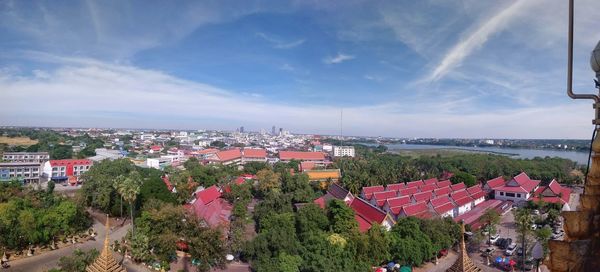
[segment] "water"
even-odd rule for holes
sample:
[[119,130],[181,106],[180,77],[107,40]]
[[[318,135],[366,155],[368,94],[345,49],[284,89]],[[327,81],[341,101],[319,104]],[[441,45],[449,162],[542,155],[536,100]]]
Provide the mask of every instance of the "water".
[[551,150],[539,149],[510,148],[490,147],[479,147],[459,146],[437,145],[400,144],[390,144],[386,145],[390,151],[397,150],[407,150],[430,149],[449,149],[468,150],[492,153],[496,153],[516,158],[528,159],[532,159],[536,157],[557,157],[569,159],[583,165],[587,165],[588,152]]

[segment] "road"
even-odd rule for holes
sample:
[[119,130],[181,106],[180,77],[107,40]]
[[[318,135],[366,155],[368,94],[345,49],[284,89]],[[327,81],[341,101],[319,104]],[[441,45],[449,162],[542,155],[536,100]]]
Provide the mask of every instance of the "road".
[[[101,251],[105,237],[105,229],[104,225],[97,221],[94,221],[94,228],[98,234],[95,241],[87,241],[83,243],[78,243],[72,246],[62,248],[57,250],[45,252],[42,254],[17,260],[10,261],[11,268],[3,271],[28,272],[46,271],[57,267],[58,260],[63,256],[70,256],[77,248],[86,251],[95,248]],[[127,224],[122,227],[118,227],[112,228],[110,235],[111,243],[115,240],[119,240],[126,235],[127,231],[130,227],[130,224]],[[129,261],[125,261],[124,264],[128,271],[144,272],[149,270],[143,267],[133,264]],[[122,257],[118,254],[114,254],[115,260],[120,261]]]

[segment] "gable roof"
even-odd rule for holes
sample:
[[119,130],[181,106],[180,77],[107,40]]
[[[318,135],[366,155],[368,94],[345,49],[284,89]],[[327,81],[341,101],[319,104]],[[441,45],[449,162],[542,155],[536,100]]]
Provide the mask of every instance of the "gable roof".
[[222,225],[228,225],[233,207],[225,199],[219,198],[204,205],[198,204],[201,202],[197,201],[193,204],[195,214],[199,217],[204,219],[208,225],[212,227],[216,227]]
[[555,194],[557,195],[562,192],[562,187],[554,178],[548,185],[547,187]]
[[410,196],[398,196],[400,197],[388,198],[384,204],[388,204],[386,205],[391,208],[393,207],[396,207],[408,204],[412,201],[411,200]]
[[351,197],[353,195],[347,190],[338,184],[337,183],[333,183],[331,184],[330,184],[327,190],[327,192],[336,198],[342,200],[350,194]]
[[450,180],[444,180],[439,182],[438,181],[437,185],[439,188],[448,187],[452,184]]
[[441,196],[437,197],[431,199],[430,202],[434,208],[435,207],[442,205],[446,203],[451,202],[450,198],[446,195],[445,196]]
[[450,186],[453,191],[462,190],[460,189],[465,189],[466,187],[466,185],[462,182],[460,183],[454,184]]
[[469,193],[470,194],[474,194],[478,192],[482,191],[482,190],[481,186],[477,185],[472,185],[474,186],[469,187],[466,189]]
[[377,205],[377,206],[381,207],[385,202],[386,199],[397,197],[397,192],[395,191],[383,191],[381,192],[377,192],[373,193],[372,198],[373,199],[376,201]]
[[490,188],[490,189],[494,189],[505,185],[505,181],[503,176],[500,176],[493,179],[489,180],[486,182],[486,186]]
[[540,182],[539,180],[531,180],[524,171],[509,181],[504,184],[506,185],[499,187],[495,188],[495,190],[509,192],[515,192],[528,193],[534,191],[535,188],[537,188]]
[[418,190],[418,188],[416,187],[409,187],[411,188],[407,188],[399,190],[398,193],[399,196],[409,196],[415,194]]
[[437,187],[435,184],[430,184],[428,185],[424,185],[419,188],[421,192],[430,191],[432,191],[438,188]]
[[475,200],[477,199],[484,198],[486,194],[485,192],[481,191],[477,192],[473,194],[470,194],[470,197]]
[[320,161],[325,159],[325,156],[323,152],[314,152],[294,151],[279,151],[279,156],[280,160],[293,160],[291,159],[298,160],[313,160]]
[[425,184],[423,182],[422,180],[417,180],[415,181],[407,182],[406,184],[406,188],[418,187]]
[[448,186],[446,187],[439,188],[434,190],[434,194],[437,196],[441,196],[450,194],[451,192],[451,188]]
[[196,193],[196,198],[202,200],[203,204],[207,204],[213,201],[221,196],[221,194],[218,189],[215,185],[214,185]]
[[425,191],[427,192],[422,192],[413,194],[413,196],[412,196],[415,200],[415,202],[423,202],[428,200],[432,198],[433,192],[434,191]]
[[403,183],[396,183],[394,184],[389,184],[386,186],[386,190],[392,190],[397,191],[401,189],[403,189],[405,188],[405,184]]
[[452,202],[448,202],[446,203],[438,206],[434,206],[433,208],[436,213],[440,214],[440,215],[445,213],[454,209],[455,206],[454,205]]
[[402,207],[402,210],[406,216],[414,216],[418,214],[423,213],[428,211],[428,207],[426,203],[427,202],[425,202],[414,203],[416,204],[407,205]]
[[300,163],[300,167],[302,171],[311,170],[314,168],[315,168],[315,162],[307,161],[303,161]]
[[378,185],[376,186],[372,186],[364,187],[362,188],[362,192],[364,196],[367,200],[370,200],[374,192],[381,192],[385,190],[383,186],[382,185]]
[[467,191],[464,189],[456,191],[455,191],[450,194],[450,196],[454,199],[462,198],[469,195]]
[[352,202],[350,203],[350,207],[354,210],[357,215],[359,215],[368,222],[373,223],[371,222],[376,222],[380,224],[384,221],[387,215],[386,213],[374,206],[364,200],[360,198],[354,198]]
[[217,152],[216,155],[219,161],[224,162],[233,160],[238,159],[240,159],[242,155],[240,150],[239,148],[235,148],[233,149],[225,150]]
[[51,166],[54,167],[59,166],[78,165],[91,165],[93,162],[91,160],[87,159],[63,159],[61,160],[51,160],[49,161]]
[[243,156],[249,158],[266,158],[267,154],[265,149],[248,148],[244,148],[243,152]]
[[453,198],[454,202],[455,202],[456,206],[464,206],[471,203],[472,199],[468,196],[457,199]]

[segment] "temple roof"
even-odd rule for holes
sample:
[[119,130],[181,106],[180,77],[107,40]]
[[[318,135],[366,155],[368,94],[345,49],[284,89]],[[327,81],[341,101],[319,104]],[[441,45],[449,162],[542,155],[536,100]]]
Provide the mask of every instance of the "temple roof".
[[92,264],[89,265],[86,269],[87,272],[127,272],[125,268],[124,268],[116,262],[109,247],[110,243],[109,234],[110,229],[109,224],[109,219],[107,215],[106,232],[104,244],[103,249],[101,253]]
[[466,249],[464,238],[465,229],[463,221],[461,224],[461,235],[460,250],[458,258],[454,264],[450,268],[445,271],[450,272],[470,272],[483,271],[479,268],[478,268],[468,256]]

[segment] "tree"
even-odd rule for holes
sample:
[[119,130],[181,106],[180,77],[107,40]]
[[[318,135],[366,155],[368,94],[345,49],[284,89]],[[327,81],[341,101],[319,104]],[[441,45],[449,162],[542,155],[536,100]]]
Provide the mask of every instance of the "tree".
[[500,220],[500,216],[496,210],[494,209],[487,209],[484,214],[480,217],[480,221],[485,223],[485,229],[488,233],[488,244],[492,245],[491,244],[491,235],[496,233],[496,226],[499,224]]
[[297,231],[301,238],[301,239],[307,235],[314,232],[323,231],[327,231],[329,227],[329,221],[325,212],[317,204],[311,203],[299,209],[296,215],[296,225]]
[[257,189],[264,197],[268,192],[280,190],[281,184],[280,177],[282,176],[278,173],[276,173],[269,169],[263,169],[256,174],[258,182],[258,186]]
[[132,227],[132,234],[135,238],[134,214],[134,203],[140,191],[141,183],[141,177],[137,171],[133,171],[122,181],[120,186],[118,186],[118,192],[124,200],[129,203],[131,219]]
[[94,261],[98,257],[99,253],[97,249],[92,249],[86,252],[79,249],[75,249],[72,256],[64,256],[59,259],[58,264],[60,271],[65,272],[78,272],[85,271],[86,267]]
[[455,184],[463,182],[467,187],[470,187],[477,184],[477,182],[475,176],[469,174],[461,171],[456,171],[458,172],[455,172],[453,177],[449,178],[453,184]]
[[278,258],[278,262],[280,270],[280,271],[285,272],[300,272],[300,266],[302,263],[302,259],[300,256],[296,255],[290,255],[284,252],[283,252],[279,254]]
[[[523,257],[527,256],[527,243],[528,237],[532,232],[531,226],[533,222],[533,219],[530,213],[527,209],[520,208],[520,209],[513,210],[516,226],[516,230],[519,235],[519,241],[521,242],[521,246],[523,250]],[[523,267],[525,258],[521,258],[521,267]]]
[[390,232],[391,241],[390,249],[390,253],[393,259],[397,260],[401,263],[413,265],[417,266],[434,256],[435,251],[430,239],[419,227],[419,219],[412,217],[407,217],[399,219]]
[[538,241],[542,244],[544,251],[544,257],[547,256],[548,252],[548,242],[552,235],[552,230],[549,226],[545,226],[545,227],[538,229],[535,231],[535,235]]
[[330,227],[333,232],[344,235],[348,237],[353,234],[358,233],[358,224],[354,217],[355,215],[354,210],[347,206],[345,202],[337,199],[333,199],[327,203],[327,213],[330,223]]

